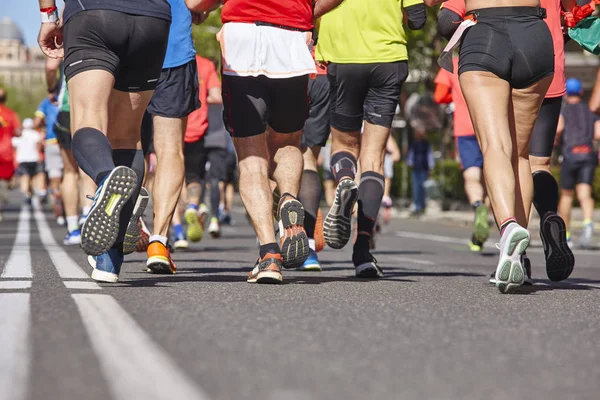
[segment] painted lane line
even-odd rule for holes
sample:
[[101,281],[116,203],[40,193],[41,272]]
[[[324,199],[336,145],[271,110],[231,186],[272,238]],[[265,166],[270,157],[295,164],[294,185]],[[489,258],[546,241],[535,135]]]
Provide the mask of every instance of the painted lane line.
[[0,290],[24,289],[28,289],[32,287],[32,282],[31,280],[25,281],[16,280],[13,280],[9,281],[0,281]]
[[24,400],[27,395],[29,383],[31,349],[30,332],[30,295],[26,293],[0,293],[0,342],[3,346],[0,355],[0,400]]
[[189,400],[207,400],[208,396],[193,382],[129,315],[112,296],[100,294],[71,294],[79,311],[93,348],[102,368],[104,377],[115,400],[129,400],[133,399],[158,400],[184,399]]
[[78,265],[71,258],[64,250],[62,247],[57,244],[49,227],[45,217],[38,205],[34,205],[34,215],[38,228],[43,246],[49,254],[51,260],[58,272],[61,278],[85,279],[89,279],[89,275]]
[[91,290],[100,290],[101,288],[98,284],[94,282],[84,281],[63,281],[64,285],[69,289]]
[[31,213],[28,207],[24,206],[20,212],[16,236],[12,250],[3,272],[0,277],[5,278],[32,278],[32,272],[30,248],[30,227]]
[[434,265],[437,263],[427,260],[423,259],[419,259],[404,257],[398,256],[400,257],[393,257],[393,259],[397,261],[410,263],[422,265]]

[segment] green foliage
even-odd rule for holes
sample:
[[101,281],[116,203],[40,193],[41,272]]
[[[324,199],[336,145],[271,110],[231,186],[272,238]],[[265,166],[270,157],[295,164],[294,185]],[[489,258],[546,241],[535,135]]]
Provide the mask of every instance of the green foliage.
[[437,58],[441,52],[444,42],[438,34],[437,29],[437,16],[439,12],[439,7],[427,7],[427,21],[423,29],[414,31],[407,28],[408,41],[407,46],[409,50],[409,71],[420,71],[426,74],[426,79],[431,80],[437,70]]
[[6,85],[5,85],[0,80],[0,86],[6,90],[7,94],[7,106],[17,112],[21,120],[25,118],[33,118],[35,110],[36,110],[39,104],[47,94],[45,88],[42,86],[35,88],[20,89]]
[[215,60],[220,60],[221,54],[220,46],[216,38],[216,34],[220,29],[222,25],[221,22],[221,9],[218,9],[210,14],[206,21],[199,25],[193,26],[193,36],[196,50],[199,55],[203,57]]

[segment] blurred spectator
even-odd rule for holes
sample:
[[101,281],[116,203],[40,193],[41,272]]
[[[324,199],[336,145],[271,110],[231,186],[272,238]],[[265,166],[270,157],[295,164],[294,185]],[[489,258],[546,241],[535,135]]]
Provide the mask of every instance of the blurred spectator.
[[2,205],[7,199],[9,182],[13,177],[15,169],[15,161],[14,152],[12,144],[12,137],[20,135],[21,124],[17,113],[5,106],[7,98],[6,91],[0,87],[0,220],[2,220]]
[[43,146],[43,135],[39,132],[33,129],[34,123],[31,118],[26,118],[23,122],[23,126],[20,136],[12,138],[12,144],[16,151],[16,161],[18,165],[18,174],[20,177],[20,188],[26,199],[26,203],[30,205],[33,192],[32,182],[37,175],[36,181],[40,181],[40,175],[44,176],[44,166],[42,160],[41,153]]
[[432,149],[426,138],[426,134],[424,129],[420,127],[415,129],[415,138],[409,149],[407,157],[407,165],[412,167],[412,188],[414,208],[413,215],[418,216],[424,213],[426,201],[426,196],[424,184],[428,178],[435,165]]

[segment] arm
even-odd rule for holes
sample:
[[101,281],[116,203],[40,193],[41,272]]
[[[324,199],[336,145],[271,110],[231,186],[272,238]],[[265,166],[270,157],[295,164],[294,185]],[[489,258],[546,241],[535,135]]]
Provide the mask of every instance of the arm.
[[406,13],[408,21],[408,27],[412,30],[418,30],[423,28],[427,20],[427,14],[425,4],[421,3],[421,4],[412,5],[405,8]]
[[207,81],[208,92],[207,97],[207,104],[222,104],[221,82],[220,82],[214,65],[211,61],[210,65],[211,67]]
[[188,8],[189,9],[195,12],[209,12],[214,10],[221,5],[221,0],[185,0],[185,3]]
[[[58,20],[58,15],[56,11],[52,11],[51,13],[45,14],[47,18],[52,17],[52,19],[46,22],[42,22],[38,36],[38,44],[45,55],[54,59],[64,57],[63,40],[63,33],[62,26]],[[56,5],[55,0],[39,0],[40,10],[56,10]],[[54,14],[56,17],[56,21],[52,22],[54,19]]]
[[62,60],[60,59],[46,58],[45,68],[45,72],[47,87],[49,92],[53,91],[58,85],[58,75],[57,73],[60,67]]
[[319,18],[323,15],[332,10],[338,6],[344,1],[342,0],[319,0],[315,2],[314,11],[314,18]]
[[557,127],[557,130],[554,142],[554,146],[557,146],[560,142],[561,137],[564,131],[565,125],[565,123],[563,115],[560,115]]

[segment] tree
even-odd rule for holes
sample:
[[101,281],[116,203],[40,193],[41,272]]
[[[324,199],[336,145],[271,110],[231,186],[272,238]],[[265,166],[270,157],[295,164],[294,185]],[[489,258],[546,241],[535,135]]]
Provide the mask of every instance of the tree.
[[33,118],[35,110],[47,94],[45,88],[42,86],[35,88],[31,88],[20,90],[14,87],[6,85],[0,80],[0,86],[6,90],[7,96],[7,106],[17,112],[21,119],[28,118]]

